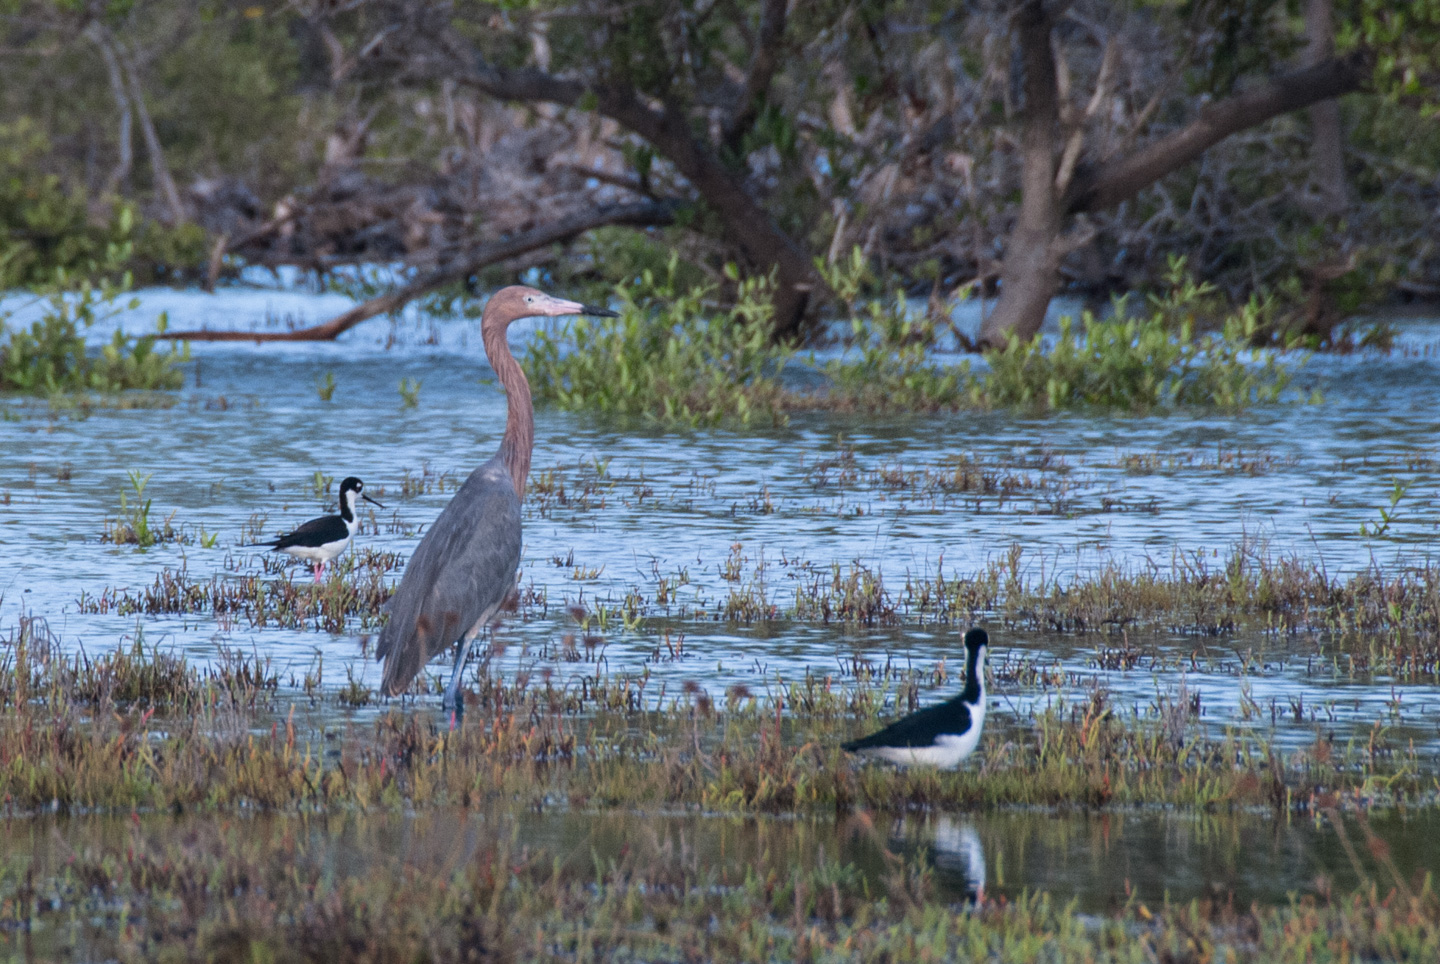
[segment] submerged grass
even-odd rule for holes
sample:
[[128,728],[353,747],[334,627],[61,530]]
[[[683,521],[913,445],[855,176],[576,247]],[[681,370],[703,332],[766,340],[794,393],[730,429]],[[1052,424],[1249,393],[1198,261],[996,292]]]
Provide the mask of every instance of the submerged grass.
[[0,870],[0,899],[25,955],[141,960],[390,962],[395,961],[853,961],[898,963],[988,959],[1020,964],[1164,961],[1179,964],[1221,961],[1305,964],[1316,961],[1433,961],[1440,953],[1440,902],[1430,880],[1300,898],[1278,907],[1239,907],[1223,898],[1149,905],[1137,898],[1098,916],[1044,893],[1025,893],[972,907],[945,895],[924,858],[881,851],[881,870],[865,870],[822,849],[810,859],[788,863],[773,856],[745,866],[730,858],[707,862],[675,841],[638,833],[616,858],[579,856],[521,845],[510,821],[469,821],[448,860],[398,862],[356,855],[340,861],[323,825],[259,834],[245,822],[178,832],[146,832],[140,825],[113,843],[75,846],[55,869]]
[[[738,542],[716,568],[725,585],[713,596],[692,585],[690,572],[653,572],[654,583],[595,594],[588,617],[600,629],[681,628],[676,621],[699,620],[748,625],[783,621],[868,627],[985,622],[1011,630],[1117,637],[1138,629],[1216,638],[1244,631],[1316,634],[1340,673],[1387,673],[1406,680],[1440,676],[1440,567],[1432,564],[1333,574],[1315,560],[1269,552],[1263,544],[1245,541],[1220,554],[1173,552],[1169,560],[1131,566],[1106,559],[1077,573],[1059,557],[1029,557],[1018,544],[973,572],[946,571],[943,557],[932,571],[889,576],[879,567],[858,562],[817,564],[803,558],[752,556]],[[162,569],[151,585],[134,589],[112,587],[77,598],[80,613],[145,616],[202,614],[222,624],[343,632],[378,627],[403,556],[366,548],[343,557],[321,584],[279,577],[280,567],[268,561],[266,572],[226,572],[198,579],[185,570]],[[547,591],[529,584],[517,596],[521,618],[545,617],[551,609]],[[542,472],[538,511],[549,512],[570,500],[560,482],[547,483]],[[551,560],[578,582],[596,579],[603,573],[576,563],[573,554]],[[962,464],[951,479],[969,479]]]
[[220,649],[217,665],[202,672],[182,658],[154,647],[147,650],[143,634],[137,632],[132,644],[91,657],[83,651],[67,657],[44,619],[25,617],[0,647],[0,707],[11,707],[19,714],[34,706],[130,708],[184,712],[222,704],[258,708],[278,691],[279,681],[267,660],[248,656],[237,650]]
[[391,590],[384,577],[403,568],[403,556],[367,547],[350,553],[330,566],[325,580],[319,583],[286,578],[271,571],[259,573],[220,573],[207,577],[193,577],[187,569],[161,569],[150,586],[136,590],[108,587],[95,596],[83,591],[77,602],[80,613],[149,616],[164,614],[205,614],[227,626],[241,620],[249,627],[309,628],[332,633],[375,626]]

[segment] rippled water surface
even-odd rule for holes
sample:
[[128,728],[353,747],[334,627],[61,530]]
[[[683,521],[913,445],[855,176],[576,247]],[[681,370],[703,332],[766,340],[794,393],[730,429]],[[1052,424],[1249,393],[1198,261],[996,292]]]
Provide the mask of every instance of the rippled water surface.
[[[911,619],[899,628],[858,629],[812,621],[730,622],[714,615],[738,583],[759,587],[781,613],[815,572],[858,561],[898,590],[908,574],[969,573],[1021,546],[1021,566],[1064,580],[1107,563],[1168,568],[1179,553],[1217,566],[1238,542],[1320,561],[1331,574],[1426,563],[1440,523],[1440,319],[1401,317],[1396,351],[1311,359],[1297,379],[1325,401],[1257,409],[1238,417],[1212,415],[1023,417],[1003,412],[881,419],[798,416],[781,428],[679,431],[540,410],[521,579],[533,604],[498,630],[506,665],[552,665],[575,626],[566,606],[617,606],[633,589],[652,599],[660,576],[681,584],[663,617],[604,627],[592,652],[610,672],[650,669],[664,680],[697,680],[712,688],[834,670],[858,656],[924,664],[958,656],[955,628]],[[387,509],[369,515],[360,545],[407,555],[465,475],[494,451],[505,421],[504,401],[482,353],[477,321],[412,319],[368,322],[333,344],[197,344],[174,406],[65,412],[29,400],[0,399],[0,633],[26,615],[42,617],[68,648],[104,648],[136,636],[204,663],[226,646],[267,656],[287,683],[323,665],[326,685],[378,682],[378,665],[362,656],[362,625],[336,632],[251,626],[233,617],[88,614],[80,601],[148,587],[164,569],[231,579],[262,570],[256,550],[239,548],[249,524],[272,534],[333,508],[336,480],[358,474]],[[1097,679],[1141,709],[1180,685],[1201,697],[1205,722],[1219,727],[1240,721],[1247,702],[1266,708],[1282,739],[1313,740],[1317,726],[1351,739],[1383,719],[1431,756],[1440,745],[1440,692],[1431,681],[1363,677],[1334,671],[1318,637],[1245,633],[1210,639],[1152,633],[1139,641],[1174,660],[1106,670],[1097,655],[1113,638],[996,632],[995,658],[1027,656],[1058,665],[1077,686]],[[164,309],[172,326],[247,327],[320,322],[348,306],[344,299],[278,290],[233,290],[219,295],[153,290],[123,323],[138,332]],[[141,550],[100,540],[133,471],[147,476],[152,523],[168,517],[193,539]],[[879,473],[951,472],[961,459],[999,468],[1014,484],[1003,496],[947,496],[919,485],[886,485]],[[998,685],[994,712],[999,728],[1056,693]],[[1022,884],[1029,865],[1007,831],[988,824],[978,830]],[[1147,833],[1156,846],[1190,833],[1158,819]],[[1373,534],[1398,480],[1405,490],[1384,533]],[[398,385],[404,377],[422,383],[416,407],[403,407]],[[1283,864],[1294,828],[1277,828],[1270,853]],[[1282,879],[1303,880],[1312,868],[1298,857]],[[322,402],[316,381],[333,374],[334,400]],[[523,322],[511,331],[517,352],[533,328]]]

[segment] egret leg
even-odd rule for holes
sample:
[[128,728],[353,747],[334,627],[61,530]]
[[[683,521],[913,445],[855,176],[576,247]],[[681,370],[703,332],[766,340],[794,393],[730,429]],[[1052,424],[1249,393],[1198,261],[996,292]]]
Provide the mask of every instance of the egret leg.
[[474,640],[475,635],[468,635],[460,642],[460,648],[453,666],[451,677],[446,689],[442,705],[451,709],[451,723],[453,729],[463,715],[463,702],[459,697],[459,689],[461,677],[469,652]]

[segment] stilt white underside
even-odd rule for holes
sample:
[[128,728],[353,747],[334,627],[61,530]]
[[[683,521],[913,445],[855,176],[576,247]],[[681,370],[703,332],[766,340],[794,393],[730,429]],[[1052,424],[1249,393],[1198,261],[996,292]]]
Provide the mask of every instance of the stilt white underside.
[[279,550],[295,558],[313,562],[329,562],[343,552],[352,539],[348,535],[346,538],[318,546],[292,546],[283,548]]
[[944,734],[938,735],[931,746],[892,747],[874,747],[863,749],[860,753],[901,765],[929,765],[941,768],[953,768],[973,753],[978,745],[983,727],[985,708],[983,693],[981,699],[977,704],[964,704],[969,708],[972,726],[964,733],[956,735]]

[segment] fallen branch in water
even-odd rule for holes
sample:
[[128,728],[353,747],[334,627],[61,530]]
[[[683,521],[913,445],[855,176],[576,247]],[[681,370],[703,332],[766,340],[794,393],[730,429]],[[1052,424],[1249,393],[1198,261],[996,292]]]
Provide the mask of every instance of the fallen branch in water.
[[298,330],[282,332],[208,330],[168,331],[158,336],[170,339],[196,341],[330,341],[360,323],[376,316],[398,311],[411,301],[465,278],[485,267],[548,245],[567,241],[593,228],[614,225],[645,227],[666,225],[673,221],[677,203],[669,201],[651,201],[632,204],[608,205],[523,232],[510,238],[473,248],[454,261],[436,268],[418,279],[393,291],[360,304],[326,323]]

